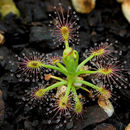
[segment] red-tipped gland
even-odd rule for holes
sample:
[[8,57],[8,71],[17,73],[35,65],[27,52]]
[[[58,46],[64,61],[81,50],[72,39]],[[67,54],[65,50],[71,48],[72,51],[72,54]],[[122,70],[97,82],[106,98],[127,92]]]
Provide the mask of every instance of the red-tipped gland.
[[59,62],[60,62],[61,59],[59,58],[61,57],[55,56],[51,57],[50,58],[51,62],[52,60],[51,64],[55,64]]
[[104,82],[108,83],[109,85],[114,84],[114,85],[119,87],[119,88],[123,87],[128,84],[128,79],[125,74],[126,71],[124,71],[126,70],[121,68],[123,67],[119,64],[118,66],[117,63],[115,65],[114,62],[107,62],[106,64],[105,60],[103,63],[103,61],[101,62],[96,62],[95,67],[97,68],[98,72],[96,75],[104,80]]
[[58,55],[57,54],[57,53],[52,54],[54,53],[49,53],[51,54],[46,54],[46,60],[47,64],[55,65],[56,64],[60,62],[62,62],[62,56]]
[[55,64],[59,62],[59,59],[54,59],[53,62],[53,64]]
[[33,52],[26,55],[25,53],[22,53],[22,57],[18,57],[16,54],[16,58],[18,59],[18,71],[16,76],[18,77],[20,81],[26,80],[24,81],[30,81],[30,80],[34,82],[39,80],[39,79],[43,80],[43,76],[41,70],[45,71],[44,72],[46,71],[42,66],[45,61],[45,59],[44,54],[41,54],[41,55],[37,52]]
[[49,97],[46,95],[41,94],[44,88],[44,86],[37,86],[39,87],[31,88],[29,90],[25,90],[25,94],[22,98],[23,101],[26,101],[23,103],[27,105],[24,106],[29,106],[31,110],[32,109],[36,107],[37,107],[37,109],[41,110],[41,107],[45,106],[45,100]]
[[60,115],[63,113],[65,113],[72,109],[72,105],[70,97],[68,97],[68,98],[62,95],[61,97],[57,97],[57,99],[55,103],[54,108],[56,111],[60,113]]
[[67,14],[64,14],[64,13],[63,9],[64,10],[61,4],[59,4],[58,7],[54,7],[55,13],[54,11],[55,18],[53,18],[53,17],[50,13],[49,17],[50,16],[54,19],[51,21],[50,22],[49,26],[53,26],[53,29],[51,30],[53,37],[54,35],[54,40],[53,38],[55,45],[58,41],[60,45],[61,44],[63,43],[61,42],[67,42],[67,44],[70,40],[72,44],[73,43],[79,43],[79,38],[78,33],[79,25],[78,27],[77,22],[79,19],[75,13],[76,12],[72,12],[71,9],[71,7],[68,8]]
[[90,49],[90,51],[88,51],[86,50],[84,54],[85,57],[88,57],[89,54],[90,56],[90,54],[97,57],[97,58],[102,59],[108,58],[112,57],[111,52],[112,54],[113,50],[112,44],[110,44],[106,42],[107,43],[102,43],[98,45],[99,44],[95,44],[96,47]]

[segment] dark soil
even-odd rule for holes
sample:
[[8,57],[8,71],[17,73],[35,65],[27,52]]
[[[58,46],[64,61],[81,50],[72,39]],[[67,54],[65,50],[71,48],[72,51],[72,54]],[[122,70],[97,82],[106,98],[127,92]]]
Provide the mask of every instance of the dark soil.
[[[51,130],[56,129],[55,123],[49,125],[47,121],[49,117],[42,117],[38,111],[41,111],[44,113],[44,109],[42,108],[39,110],[39,106],[36,106],[33,110],[27,105],[26,107],[26,101],[21,100],[25,95],[25,90],[35,87],[37,85],[34,83],[29,83],[19,82],[15,75],[17,69],[17,65],[13,65],[10,63],[16,62],[15,54],[19,55],[23,52],[28,53],[30,49],[30,51],[37,51],[41,53],[56,53],[61,54],[63,47],[58,47],[53,43],[52,38],[49,31],[48,24],[50,20],[48,16],[53,10],[53,6],[57,4],[59,0],[14,0],[17,6],[21,13],[21,17],[19,18],[11,13],[7,15],[4,19],[0,21],[0,31],[4,32],[5,39],[5,43],[0,48],[0,89],[2,90],[4,105],[5,105],[4,112],[4,117],[0,116],[4,120],[0,119],[0,129],[3,130]],[[75,46],[81,56],[80,61],[82,61],[83,57],[82,55],[86,48],[94,47],[94,43],[98,43],[106,41],[107,38],[111,44],[111,41],[119,52],[123,52],[118,57],[121,62],[126,61],[125,68],[130,70],[130,25],[124,17],[121,10],[121,5],[114,0],[97,0],[95,9],[89,14],[78,14],[80,20],[79,25],[81,26],[79,30],[80,34],[80,44]],[[120,98],[114,103],[115,111],[112,117],[108,118],[96,104],[96,102],[89,106],[88,107],[88,114],[86,115],[87,119],[81,120],[81,124],[74,120],[67,123],[66,127],[62,127],[59,129],[96,130],[124,130],[126,126],[130,123],[130,90],[128,87],[125,91],[124,89],[117,90],[117,97],[120,96]],[[61,1],[65,7],[72,4],[69,0],[61,0]],[[43,107],[47,107],[44,104]],[[129,79],[128,84],[130,83]]]

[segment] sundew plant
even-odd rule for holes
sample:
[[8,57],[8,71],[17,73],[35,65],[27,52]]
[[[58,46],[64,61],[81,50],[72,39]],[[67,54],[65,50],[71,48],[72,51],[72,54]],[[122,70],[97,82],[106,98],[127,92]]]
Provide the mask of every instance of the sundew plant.
[[[51,33],[54,37],[54,41],[58,42],[60,45],[64,45],[63,55],[62,57],[58,56],[53,56],[50,58],[49,56],[45,56],[45,54],[41,55],[37,53],[32,53],[32,57],[29,57],[23,54],[24,58],[18,58],[20,62],[19,65],[20,71],[25,75],[37,82],[38,82],[38,78],[44,79],[45,81],[54,80],[54,82],[50,84],[43,83],[39,89],[35,89],[32,95],[38,100],[46,98],[50,91],[55,90],[54,97],[56,97],[55,103],[57,107],[58,112],[62,113],[68,111],[72,111],[78,116],[82,115],[84,108],[83,106],[85,102],[81,100],[81,95],[77,94],[79,90],[83,90],[90,99],[94,98],[96,96],[98,99],[98,103],[100,107],[104,108],[108,108],[112,109],[112,113],[110,111],[109,116],[113,114],[113,107],[109,99],[111,98],[112,94],[113,87],[119,88],[122,86],[126,86],[127,82],[127,77],[126,79],[122,72],[122,67],[118,63],[113,54],[114,50],[113,45],[107,42],[99,44],[94,48],[85,51],[83,55],[87,58],[82,61],[83,62],[79,62],[80,57],[77,51],[71,47],[72,43],[78,43],[78,32],[79,26],[76,24],[79,19],[74,11],[70,16],[70,7],[65,15],[61,4],[59,4],[59,9],[55,8],[55,13],[54,11],[53,19],[50,23]],[[57,76],[49,70],[53,70],[58,73],[62,76]],[[48,74],[45,73],[48,71]],[[102,82],[98,83],[97,81]]]

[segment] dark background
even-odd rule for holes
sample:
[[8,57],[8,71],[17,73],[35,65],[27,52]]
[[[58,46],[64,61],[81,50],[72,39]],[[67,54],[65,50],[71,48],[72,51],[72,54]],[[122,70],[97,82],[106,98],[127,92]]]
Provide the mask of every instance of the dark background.
[[[56,0],[14,0],[21,14],[20,19],[11,13],[7,15],[4,19],[0,21],[0,30],[4,32],[5,39],[5,43],[0,48],[0,56],[4,57],[0,59],[0,87],[3,93],[3,98],[5,105],[5,114],[3,118],[3,122],[0,124],[2,130],[20,130],[24,129],[39,130],[43,130],[54,129],[54,127],[49,126],[49,128],[47,124],[42,124],[42,119],[38,119],[34,112],[32,115],[24,113],[23,106],[24,102],[22,105],[18,105],[19,100],[24,94],[25,84],[20,83],[13,77],[9,76],[16,71],[17,67],[10,64],[9,61],[14,61],[14,54],[21,54],[21,52],[31,50],[35,50],[44,53],[56,52],[60,53],[63,49],[60,45],[60,47],[55,46],[52,41],[53,40],[51,36],[49,31],[48,24],[50,20],[48,16],[49,13],[53,12],[53,6],[60,2]],[[96,7],[91,13],[87,14],[81,14],[77,13],[80,19],[79,23],[80,27],[79,32],[80,44],[75,46],[80,54],[80,60],[84,59],[82,55],[86,48],[94,47],[94,43],[98,43],[106,41],[106,39],[115,44],[117,51],[122,52],[122,55],[118,57],[121,63],[126,60],[125,68],[127,69],[130,68],[130,25],[124,17],[121,10],[121,4],[117,3],[116,0],[96,0]],[[130,120],[130,89],[124,90],[121,89],[117,95],[121,97],[114,105],[115,109],[115,113],[112,117],[107,119],[105,117],[101,122],[98,118],[91,123],[91,125],[85,125],[84,130],[90,130],[94,129],[97,130],[98,124],[100,130],[114,130],[113,126],[118,130],[123,130],[128,124]],[[67,0],[61,0],[61,4],[62,2],[65,7],[71,6],[71,2]],[[69,128],[73,129],[75,125],[71,124]],[[84,125],[86,123],[86,121],[83,121]],[[95,116],[96,112],[92,114]]]

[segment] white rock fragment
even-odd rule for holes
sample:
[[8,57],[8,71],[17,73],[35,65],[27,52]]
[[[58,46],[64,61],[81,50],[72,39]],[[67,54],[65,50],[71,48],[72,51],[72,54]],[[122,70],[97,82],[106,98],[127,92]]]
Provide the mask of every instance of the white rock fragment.
[[95,7],[96,3],[96,0],[72,0],[72,4],[73,6],[76,11],[77,12],[82,13],[86,13],[86,14],[91,12]]
[[126,0],[115,0],[119,3],[121,3]]
[[122,11],[125,17],[130,24],[130,0],[124,0],[121,6],[122,6]]
[[130,130],[130,122],[127,127],[126,126],[125,130]]
[[114,112],[114,108],[111,102],[108,100],[107,103],[107,105],[103,107],[104,111],[107,113],[108,117],[111,117],[112,116]]

